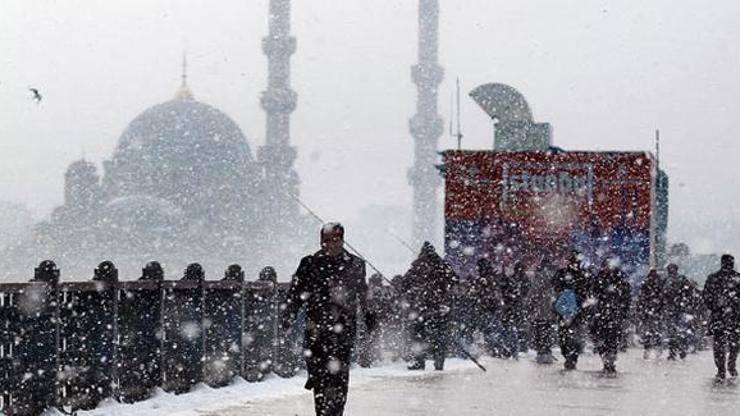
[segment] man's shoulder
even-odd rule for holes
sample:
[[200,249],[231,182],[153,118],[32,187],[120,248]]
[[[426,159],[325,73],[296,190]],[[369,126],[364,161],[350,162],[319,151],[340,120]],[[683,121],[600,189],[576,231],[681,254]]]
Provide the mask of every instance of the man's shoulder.
[[358,270],[364,270],[365,266],[365,262],[363,259],[356,255],[345,251],[344,255],[345,257],[346,264],[348,264],[351,269]]
[[316,252],[316,253],[305,255],[307,256],[302,257],[299,263],[299,269],[303,269],[313,267],[320,253],[321,252]]
[[707,276],[706,283],[714,282],[722,277],[722,270],[711,273]]

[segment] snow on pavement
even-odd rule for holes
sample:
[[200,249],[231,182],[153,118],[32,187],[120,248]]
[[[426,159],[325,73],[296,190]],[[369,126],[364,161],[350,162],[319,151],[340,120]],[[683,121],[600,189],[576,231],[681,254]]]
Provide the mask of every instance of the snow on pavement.
[[[737,415],[740,410],[740,386],[712,386],[714,370],[710,351],[690,356],[683,362],[668,362],[664,359],[643,361],[640,350],[634,349],[621,356],[617,366],[621,374],[615,379],[601,377],[598,357],[588,353],[583,356],[577,372],[563,373],[559,362],[552,366],[537,366],[528,355],[518,362],[482,358],[489,371],[484,374],[469,362],[457,359],[449,360],[444,372],[427,371],[421,372],[407,372],[403,363],[393,363],[373,369],[353,368],[352,373],[347,415],[485,415],[496,414],[519,415],[683,415]],[[272,378],[260,383],[237,382],[225,388],[213,389],[201,385],[194,392],[177,396],[159,391],[153,399],[130,405],[108,402],[94,411],[79,412],[79,416],[96,415],[190,416],[285,415],[313,415],[312,395],[303,389],[304,375],[288,379]]]

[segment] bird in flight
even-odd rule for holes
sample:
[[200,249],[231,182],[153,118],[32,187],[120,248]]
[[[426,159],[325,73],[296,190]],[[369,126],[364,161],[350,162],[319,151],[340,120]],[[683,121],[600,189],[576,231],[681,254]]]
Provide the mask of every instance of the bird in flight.
[[33,95],[32,99],[38,103],[40,103],[42,99],[42,96],[38,90],[39,89],[33,88],[29,88],[29,90]]

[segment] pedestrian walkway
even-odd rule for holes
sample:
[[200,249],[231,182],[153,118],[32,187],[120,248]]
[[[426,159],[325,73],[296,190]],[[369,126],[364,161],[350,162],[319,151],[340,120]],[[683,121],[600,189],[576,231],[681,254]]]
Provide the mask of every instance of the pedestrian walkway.
[[[485,374],[470,366],[463,366],[441,373],[430,370],[416,375],[390,372],[374,381],[351,387],[347,412],[349,416],[380,415],[487,415],[496,414],[519,415],[564,415],[571,416],[590,415],[737,415],[740,408],[740,388],[733,386],[713,387],[712,382],[714,370],[710,352],[689,356],[685,362],[668,362],[663,359],[644,361],[639,350],[631,350],[628,354],[621,356],[617,366],[621,374],[616,378],[605,378],[601,375],[599,357],[589,354],[583,356],[577,372],[563,373],[559,364],[547,367],[536,365],[528,354],[519,362],[483,359],[489,371]],[[266,415],[282,416],[313,415],[312,397],[307,393],[266,400],[257,399],[237,406],[224,405],[220,410],[203,413],[209,416]]]

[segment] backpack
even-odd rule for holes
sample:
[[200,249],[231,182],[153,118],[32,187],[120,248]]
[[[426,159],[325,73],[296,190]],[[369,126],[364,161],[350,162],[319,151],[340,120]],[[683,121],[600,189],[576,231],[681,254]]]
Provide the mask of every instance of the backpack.
[[577,313],[579,309],[576,294],[572,289],[564,289],[559,295],[554,305],[555,310],[561,317],[566,318],[573,318]]

